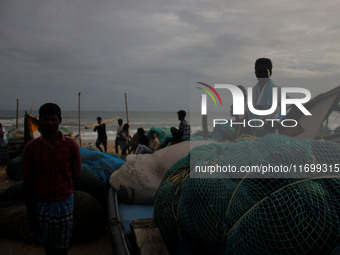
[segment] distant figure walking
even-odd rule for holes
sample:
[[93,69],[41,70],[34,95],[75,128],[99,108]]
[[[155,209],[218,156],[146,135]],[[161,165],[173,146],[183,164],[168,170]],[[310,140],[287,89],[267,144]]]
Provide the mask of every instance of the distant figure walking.
[[120,138],[120,134],[123,128],[123,121],[122,119],[118,119],[118,125],[116,134],[115,145],[115,150],[116,154],[118,154],[118,150]]
[[28,142],[24,147],[23,160],[23,186],[27,209],[27,214],[30,227],[34,234],[34,236],[40,243],[44,245],[45,254],[66,254],[72,234],[73,222],[74,198],[74,186],[73,181],[80,176],[81,166],[81,161],[79,147],[77,143],[72,139],[64,136],[59,130],[59,126],[62,120],[61,111],[58,105],[52,103],[48,103],[40,106],[39,113],[40,129],[42,136]]
[[102,144],[104,148],[104,151],[106,154],[107,150],[107,140],[106,127],[105,123],[102,123],[102,119],[101,117],[97,117],[97,121],[99,125],[95,127],[93,131],[95,132],[97,131],[98,136],[96,142],[96,146],[102,153],[103,151],[100,145]]

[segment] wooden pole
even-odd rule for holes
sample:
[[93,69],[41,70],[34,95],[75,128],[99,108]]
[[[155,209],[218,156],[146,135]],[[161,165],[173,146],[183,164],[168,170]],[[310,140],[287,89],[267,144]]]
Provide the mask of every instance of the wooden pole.
[[[127,123],[129,126],[129,122],[128,107],[127,98],[127,94],[125,91],[125,99],[126,111]],[[129,153],[129,139],[130,135],[129,132],[129,128],[128,131],[128,135],[126,139],[126,143],[128,147],[128,155]]]
[[129,124],[129,120],[128,109],[127,97],[127,93],[125,93],[125,100],[126,110],[127,124]]
[[81,92],[79,92],[78,95],[78,121],[79,137],[79,144],[80,148],[82,146],[81,135],[81,129],[80,118],[81,120],[80,115],[80,98]]
[[16,117],[16,129],[18,129],[18,125],[19,111],[19,100],[17,97],[17,102]]

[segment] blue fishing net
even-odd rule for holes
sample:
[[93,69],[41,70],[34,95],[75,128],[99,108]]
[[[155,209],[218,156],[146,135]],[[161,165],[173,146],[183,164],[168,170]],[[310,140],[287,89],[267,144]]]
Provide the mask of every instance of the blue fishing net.
[[119,157],[119,156],[112,154],[107,154],[100,152],[80,147],[81,160],[82,166],[85,166],[92,172],[102,181],[106,188],[110,187],[109,183],[109,179],[112,173],[119,168],[126,162]]
[[[118,169],[126,162],[116,155],[107,154],[81,147],[80,146],[80,150],[82,167],[85,167],[93,173],[102,181],[106,188],[109,188],[109,184],[108,182],[110,177],[114,170]],[[10,160],[8,164],[6,170],[7,174],[10,179],[21,180],[22,176],[22,155]]]

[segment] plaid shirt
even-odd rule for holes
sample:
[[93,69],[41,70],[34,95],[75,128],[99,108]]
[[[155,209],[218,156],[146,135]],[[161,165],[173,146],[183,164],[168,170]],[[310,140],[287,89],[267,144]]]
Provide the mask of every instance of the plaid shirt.
[[55,201],[64,199],[70,196],[74,192],[73,179],[74,179],[80,176],[80,172],[81,164],[79,146],[74,140],[63,136],[60,131],[61,143],[54,148],[51,147],[42,136],[27,143],[24,149],[23,160],[23,180],[29,181],[33,181],[33,193],[35,199],[44,200]]
[[185,140],[189,138],[190,136],[190,125],[187,120],[182,120],[179,125],[179,131],[182,133],[181,140]]

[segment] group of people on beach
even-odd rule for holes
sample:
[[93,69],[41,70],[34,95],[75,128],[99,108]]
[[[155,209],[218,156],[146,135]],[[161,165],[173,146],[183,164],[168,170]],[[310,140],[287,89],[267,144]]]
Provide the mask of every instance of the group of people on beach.
[[[68,248],[72,234],[74,202],[74,180],[80,176],[81,162],[79,146],[75,140],[64,136],[59,130],[62,120],[60,107],[53,103],[46,103],[39,108],[39,117],[41,136],[28,142],[24,147],[23,158],[23,184],[29,224],[37,240],[44,245],[45,254],[67,254]],[[175,144],[187,140],[190,136],[190,123],[185,120],[186,112],[182,110],[177,112],[180,123],[178,128],[171,127],[172,137],[168,139],[161,145],[155,132],[151,132],[152,139],[149,141],[143,128],[138,129],[139,137],[139,144],[136,148],[135,153],[150,153],[169,144]],[[271,80],[272,66],[270,59],[261,58],[255,62],[255,72],[258,82],[253,89],[253,100],[256,109],[268,109],[271,105],[271,94],[274,84]],[[124,155],[129,148],[129,127],[121,118],[118,122],[115,150],[117,154],[119,145]],[[97,147],[102,151],[100,145],[104,145],[104,151],[107,152],[107,137],[105,124],[98,116],[98,126],[93,129],[98,132]],[[263,130],[256,130],[256,134],[260,135],[274,131],[269,127],[264,127]],[[4,142],[4,130],[1,125],[1,148]],[[245,119],[252,116],[244,116]]]
[[[165,147],[169,144],[175,144],[187,140],[190,136],[191,131],[189,122],[185,118],[187,113],[183,110],[177,111],[178,118],[180,122],[178,128],[172,126],[170,130],[172,137],[167,138],[161,145],[156,132],[152,130],[150,133],[151,139],[150,139],[144,134],[146,133],[143,127],[137,128],[137,140],[133,148],[133,144],[131,144],[131,137],[129,134],[129,124],[123,124],[123,119],[118,119],[118,124],[115,141],[115,151],[118,155],[120,147],[121,155],[126,155],[127,151],[129,153],[134,152],[135,154],[139,154],[152,153],[157,150]],[[107,141],[108,139],[106,131],[106,127],[105,123],[102,123],[102,117],[97,117],[98,125],[92,130],[97,133],[96,147],[102,152],[107,153]],[[100,147],[103,146],[104,150]]]
[[[190,123],[185,119],[186,113],[183,109],[177,112],[180,123],[178,128],[174,127],[170,129],[172,137],[168,138],[160,145],[156,133],[151,133],[150,147],[149,144],[149,140],[145,135],[144,129],[141,126],[137,131],[139,139],[138,145],[130,149],[129,124],[124,124],[122,119],[118,119],[118,124],[115,142],[115,151],[117,155],[119,151],[117,147],[120,147],[122,155],[126,155],[127,151],[130,154],[132,150],[136,154],[151,153],[158,149],[164,148],[169,144],[175,144],[190,138]],[[258,82],[252,89],[252,98],[253,106],[258,110],[268,110],[272,105],[273,96],[272,92],[275,85],[271,79],[272,73],[272,61],[268,58],[258,58],[255,63],[255,75],[258,81]],[[250,119],[259,121],[270,118],[279,119],[284,116],[280,116],[280,107],[277,108],[276,111],[269,116],[258,116],[251,113],[247,107],[247,91],[241,84],[237,87],[242,90],[244,97],[245,115],[233,115],[233,105],[231,105],[231,113],[234,118],[235,123],[247,122]],[[253,127],[237,125],[235,131],[232,135],[231,140],[232,140],[243,134],[248,134],[253,136],[260,137],[266,134],[276,132],[277,127],[270,122],[262,126]],[[94,130],[98,133],[98,137],[96,143],[97,148],[103,152],[103,150],[99,145],[103,145],[105,154],[107,151],[107,137],[105,124],[102,121],[101,117],[97,118],[99,126],[96,126]]]
[[[118,119],[118,124],[115,142],[115,151],[117,155],[118,153],[118,148],[120,145],[121,151],[122,149],[122,154],[126,154],[128,138],[129,136],[129,126],[127,123],[123,125],[123,121],[122,119]],[[107,143],[108,137],[106,131],[106,127],[105,123],[102,122],[102,118],[98,115],[97,120],[98,124],[94,127],[93,132],[97,132],[96,147],[102,152],[108,153],[107,152]],[[101,144],[103,146],[104,150],[101,148]]]
[[170,127],[171,137],[167,138],[161,145],[156,132],[152,130],[150,133],[151,139],[150,144],[148,138],[145,134],[144,128],[138,128],[137,132],[139,136],[139,143],[135,150],[135,154],[152,153],[158,149],[161,149],[165,147],[169,144],[173,145],[174,144],[187,140],[190,136],[191,130],[189,122],[185,119],[186,113],[183,109],[177,112],[178,118],[180,122],[179,124],[179,128],[174,127]]

